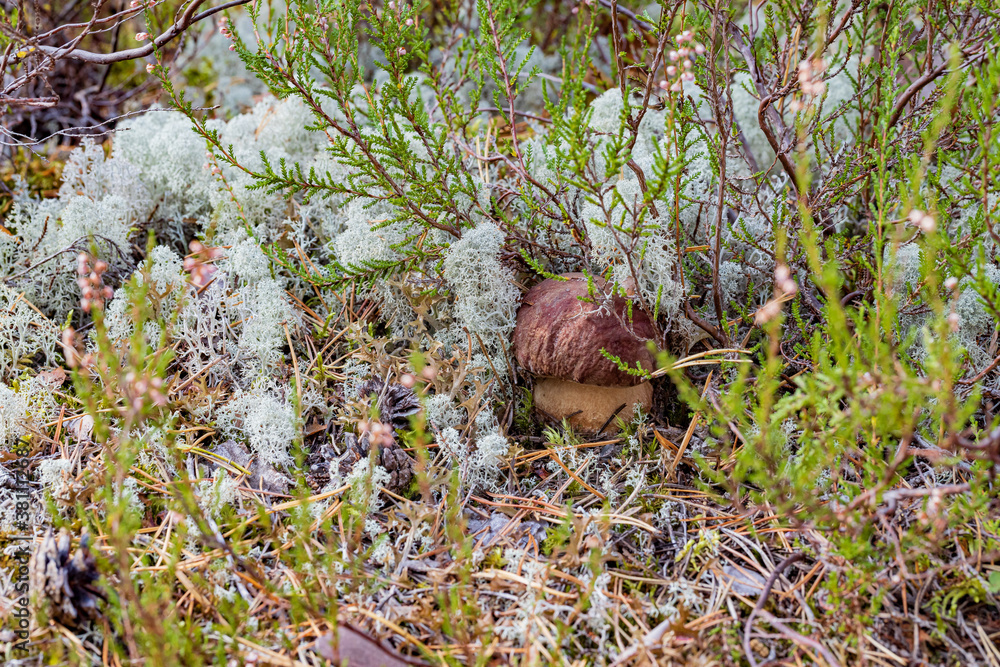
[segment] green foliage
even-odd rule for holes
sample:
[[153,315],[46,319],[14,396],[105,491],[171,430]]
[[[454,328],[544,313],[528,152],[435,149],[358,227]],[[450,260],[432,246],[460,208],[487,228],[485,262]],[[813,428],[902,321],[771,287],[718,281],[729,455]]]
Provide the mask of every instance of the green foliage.
[[[202,664],[211,659],[198,646],[259,634],[290,655],[302,648],[292,641],[351,614],[391,633],[399,647],[447,665],[497,661],[598,663],[667,623],[649,653],[705,647],[736,662],[755,636],[778,662],[802,661],[804,648],[829,647],[847,664],[902,608],[930,662],[939,658],[919,631],[933,627],[939,645],[965,652],[953,626],[996,602],[1000,579],[988,563],[1000,547],[996,516],[1000,380],[1000,232],[1000,15],[990,2],[674,3],[636,17],[617,3],[307,0],[247,6],[250,21],[233,30],[233,50],[277,99],[224,123],[193,107],[157,55],[157,76],[210,151],[203,176],[165,171],[143,213],[171,208],[176,183],[210,184],[197,226],[182,219],[178,239],[217,243],[186,258],[214,284],[176,286],[158,294],[148,265],[122,289],[129,311],[115,324],[93,314],[92,371],[75,370],[72,403],[92,418],[103,465],[82,473],[94,486],[70,504],[49,498],[56,523],[106,537],[100,556],[117,659],[150,657],[151,664]],[[652,415],[641,415],[606,442],[541,422],[509,344],[518,302],[533,283],[582,270],[595,309],[625,297],[624,328],[640,310],[656,322],[657,371],[602,351],[619,369],[654,384]],[[58,203],[12,194],[10,235],[0,235],[0,259],[17,281],[31,279],[37,257],[24,232],[62,225],[96,198],[93,170],[70,177]],[[277,457],[295,481],[290,488],[214,503],[246,468],[203,447],[248,436],[253,427],[294,443],[293,456]],[[358,455],[352,444],[389,413],[375,399],[350,394],[369,378],[404,381],[427,411]],[[28,433],[20,378],[4,426],[22,444],[57,440]],[[388,491],[390,444],[413,458],[413,482]],[[733,569],[740,565],[778,586],[754,608]],[[35,344],[19,347],[0,372],[21,375],[40,363]],[[499,544],[484,545],[468,528],[472,517],[505,526]],[[136,377],[185,388],[162,402],[135,390]],[[256,141],[284,113],[290,149]],[[249,305],[254,290],[239,263],[268,285],[268,311]],[[261,361],[247,378],[222,369],[254,350]],[[272,414],[289,405],[283,430],[237,405]],[[163,433],[163,458],[151,457],[150,430]],[[112,325],[132,325],[126,340],[113,340]],[[189,85],[215,73],[204,67],[189,73]],[[212,611],[193,627],[194,603]],[[25,328],[34,314],[8,306]],[[129,490],[143,495],[142,513],[128,500]],[[3,293],[12,305],[21,294],[13,283]],[[529,521],[545,535],[514,532]]]

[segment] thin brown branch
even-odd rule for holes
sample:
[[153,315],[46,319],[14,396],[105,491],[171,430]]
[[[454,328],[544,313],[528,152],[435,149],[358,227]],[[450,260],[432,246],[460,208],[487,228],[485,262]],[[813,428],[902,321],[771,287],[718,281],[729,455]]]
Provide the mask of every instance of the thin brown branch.
[[[181,20],[143,46],[111,53],[97,53],[75,48],[68,50],[63,47],[54,47],[42,45],[36,46],[38,50],[57,58],[67,58],[100,64],[107,64],[143,58],[152,54],[157,49],[162,47],[180,35],[191,25],[220,12],[230,8],[247,4],[251,0],[230,0],[230,2],[208,9],[193,16],[187,12],[182,16]],[[204,0],[196,0],[189,9],[195,8],[204,2]]]

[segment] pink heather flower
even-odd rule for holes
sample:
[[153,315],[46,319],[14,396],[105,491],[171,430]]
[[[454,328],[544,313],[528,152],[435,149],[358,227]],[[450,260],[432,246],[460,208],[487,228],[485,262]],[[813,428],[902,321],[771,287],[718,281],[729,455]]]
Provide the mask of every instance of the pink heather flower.
[[145,32],[140,32],[136,34],[135,39],[138,41],[145,41],[149,39],[150,37],[149,33]]
[[374,445],[391,445],[394,439],[392,427],[377,421],[370,424],[369,438],[369,442]]
[[936,220],[931,216],[918,209],[912,209],[908,215],[908,221],[917,227],[924,233],[932,233],[936,228]]
[[761,325],[773,319],[779,315],[781,311],[781,302],[776,299],[772,299],[755,312],[755,322],[757,325]]
[[956,277],[952,276],[945,280],[944,285],[946,289],[950,290],[954,290],[958,285],[958,281]]
[[78,277],[77,283],[81,291],[80,306],[86,312],[90,312],[94,307],[103,308],[103,304],[113,296],[113,292],[110,286],[103,285],[103,274],[110,268],[104,260],[95,260],[91,268],[91,259],[85,254],[81,253],[78,257],[77,271]]
[[209,248],[197,240],[193,240],[189,245],[192,255],[185,258],[183,262],[183,269],[191,274],[190,282],[199,290],[208,285],[212,280],[217,271],[216,266],[206,263],[222,257],[222,251],[218,248]]
[[675,66],[671,65],[666,68],[666,72],[669,76],[673,76],[675,75],[677,70]]
[[71,328],[67,328],[62,333],[61,341],[64,357],[71,368],[75,368],[79,363],[79,355],[76,349],[76,340],[75,331]]
[[146,66],[146,71],[150,74],[154,72],[155,66],[155,65],[151,63],[147,63]]
[[792,280],[790,268],[784,264],[780,264],[776,266],[774,274],[776,287],[787,295],[792,295],[797,293],[798,287],[794,280]]

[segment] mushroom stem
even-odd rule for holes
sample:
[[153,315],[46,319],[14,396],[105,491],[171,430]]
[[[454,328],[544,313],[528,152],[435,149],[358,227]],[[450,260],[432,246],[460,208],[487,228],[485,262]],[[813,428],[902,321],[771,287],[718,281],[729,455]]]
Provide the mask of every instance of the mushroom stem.
[[534,404],[537,409],[556,419],[568,418],[570,425],[579,432],[595,433],[603,427],[622,404],[626,406],[616,415],[626,421],[632,418],[638,405],[648,412],[652,403],[652,386],[648,381],[634,386],[608,387],[578,383],[551,378],[539,378],[534,385]]

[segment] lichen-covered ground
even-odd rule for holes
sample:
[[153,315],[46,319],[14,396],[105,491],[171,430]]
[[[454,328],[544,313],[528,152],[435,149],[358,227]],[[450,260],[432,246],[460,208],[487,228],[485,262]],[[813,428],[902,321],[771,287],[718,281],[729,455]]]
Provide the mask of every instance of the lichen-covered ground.
[[[371,38],[353,46],[360,63],[356,82],[337,70],[322,95],[303,82],[320,71],[246,57],[273,40],[272,56],[346,24],[341,4],[290,3],[293,28],[271,34],[240,13],[184,43],[185,69],[148,68],[164,87],[160,104],[119,122],[111,135],[34,155],[14,150],[4,168],[0,212],[0,661],[5,665],[404,665],[1000,665],[1000,508],[996,494],[999,276],[992,222],[997,213],[997,58],[985,58],[998,18],[978,5],[960,21],[934,2],[886,8],[835,2],[825,22],[770,17],[772,33],[757,33],[741,2],[716,15],[705,5],[616,15],[618,3],[540,4],[520,36],[490,23],[499,10],[482,1],[479,12],[457,12],[455,41],[436,24],[427,68],[405,65],[403,56],[426,57],[406,32],[428,22],[420,7],[390,3],[365,17]],[[656,324],[658,361],[650,410],[588,434],[535,409],[534,379],[511,348],[519,305],[533,284],[571,270],[597,276],[594,307],[626,297]],[[909,93],[922,68],[943,68],[949,44],[916,38],[925,21],[961,41],[964,94],[936,74]],[[760,85],[781,89],[788,102],[765,124]],[[782,124],[799,145],[777,156],[766,129]],[[350,60],[334,46],[316,39],[311,46],[334,63]],[[260,82],[262,72],[284,78],[281,99]],[[515,96],[509,60],[529,81]],[[822,49],[811,59],[804,34],[815,30]],[[460,37],[494,35],[503,48]],[[476,67],[499,68],[477,87]],[[635,64],[654,58],[655,76]]]

